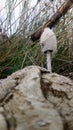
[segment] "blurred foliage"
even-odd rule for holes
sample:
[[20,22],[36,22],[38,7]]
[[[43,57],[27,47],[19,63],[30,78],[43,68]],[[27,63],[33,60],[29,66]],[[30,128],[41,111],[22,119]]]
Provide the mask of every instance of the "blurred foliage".
[[[22,12],[20,13],[22,13],[21,17],[19,19],[19,25],[15,33],[10,35],[8,38],[7,34],[0,34],[0,78],[4,78],[11,74],[12,73],[27,66],[32,65],[36,65],[41,66],[46,68],[46,55],[41,53],[41,51],[39,45],[39,41],[37,41],[33,43],[30,39],[30,35],[35,31],[42,25],[47,22],[49,16],[51,15],[49,10],[52,9],[54,14],[58,5],[56,1],[55,0],[55,4],[53,3],[50,4],[45,1],[44,0],[41,2],[39,2],[39,10],[38,7],[38,3],[30,10],[28,5],[31,5],[27,3],[27,5],[25,9],[23,5]],[[71,9],[70,9],[65,16],[63,16],[54,28],[54,31],[56,34],[57,39],[58,43],[58,49],[56,54],[52,56],[52,66],[53,72],[56,72],[63,75],[69,75],[70,72],[73,72],[73,10]],[[11,22],[10,20],[9,26],[7,25],[8,28],[10,25],[10,29],[12,29]],[[59,0],[60,2],[59,4],[61,5],[61,0]],[[45,4],[42,3],[46,2]],[[6,15],[9,16],[11,15]],[[13,6],[15,6],[14,4]],[[9,9],[11,9],[10,7]],[[24,15],[23,13],[24,11]],[[33,16],[32,14],[33,12]],[[16,22],[15,23],[16,25]],[[11,31],[12,33],[12,30]]]
[[39,46],[37,43],[31,44],[33,43],[29,40],[28,39],[26,44],[26,39],[21,38],[20,40],[19,37],[21,36],[16,36],[16,39],[15,36],[13,36],[9,39],[10,40],[4,43],[6,44],[2,44],[0,53],[0,78],[5,78],[6,76],[11,74],[11,73],[23,68],[26,66],[34,64],[32,65],[38,65],[43,66],[43,64],[44,56],[41,54]]
[[[40,50],[39,43],[38,45],[39,41],[38,41],[34,43],[31,43],[33,42],[29,39],[26,39],[21,36],[17,36],[13,35],[15,36],[11,36],[7,42],[3,43],[5,44],[0,45],[0,50],[1,48],[0,55],[0,78],[4,78],[8,75],[9,75],[14,72],[25,67],[25,66],[34,65],[38,65],[46,68],[46,55],[43,55]],[[69,73],[73,71],[73,58],[70,56],[69,51],[69,47],[68,43],[69,43],[68,39],[63,38],[65,39],[63,39],[63,44],[60,44],[61,40],[58,44],[58,49],[56,54],[54,56],[53,54],[52,64],[53,72],[58,72],[56,73],[62,74],[64,75]],[[59,42],[60,39],[59,34],[57,34],[57,38]]]

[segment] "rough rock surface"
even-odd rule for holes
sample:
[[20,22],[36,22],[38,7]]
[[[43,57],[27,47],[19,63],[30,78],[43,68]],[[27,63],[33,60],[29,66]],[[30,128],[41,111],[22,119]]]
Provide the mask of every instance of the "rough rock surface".
[[69,79],[65,77],[54,73],[50,73],[45,69],[38,66],[30,66],[28,67],[27,67],[22,70],[18,71],[14,73],[10,76],[5,79],[0,80],[0,130],[73,130],[73,82]]

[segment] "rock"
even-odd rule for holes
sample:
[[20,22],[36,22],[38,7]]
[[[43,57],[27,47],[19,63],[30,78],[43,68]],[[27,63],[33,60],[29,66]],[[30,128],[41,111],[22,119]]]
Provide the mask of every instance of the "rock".
[[0,112],[0,130],[7,130],[7,125],[4,117]]
[[[45,69],[38,66],[29,66],[12,74],[12,75],[3,80],[0,80],[0,103],[1,109],[0,111],[2,115],[4,114],[6,122],[8,123],[8,130],[52,130],[73,130],[73,82],[69,79],[65,77],[54,73],[50,73]],[[3,110],[4,107],[4,112]]]
[[56,109],[59,113],[62,118],[65,130],[73,130],[73,124],[72,126],[73,122],[73,82],[69,79],[68,78],[54,73],[50,74],[46,73],[48,74],[43,74],[42,77],[42,82],[41,80],[43,93],[45,97],[48,101],[49,102],[53,104]]

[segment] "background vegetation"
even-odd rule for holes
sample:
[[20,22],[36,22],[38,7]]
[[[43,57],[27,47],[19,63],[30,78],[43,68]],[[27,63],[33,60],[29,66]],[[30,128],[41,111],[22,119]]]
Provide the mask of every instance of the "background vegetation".
[[[5,17],[4,19],[0,18],[2,31],[0,35],[0,78],[4,78],[11,74],[12,73],[29,65],[38,65],[44,67],[46,67],[46,56],[41,53],[39,45],[39,41],[37,41],[33,43],[30,38],[30,35],[45,23],[46,23],[48,19],[52,16],[61,5],[64,1],[65,0],[52,0],[54,1],[48,0],[37,0],[37,1],[33,7],[32,5],[32,1],[30,0],[25,1],[21,0],[6,0],[5,7],[2,8],[0,12],[2,17],[4,12],[2,12],[4,9],[5,13]],[[52,62],[53,72],[57,72],[57,73],[69,76],[69,74],[73,72],[73,9],[71,8],[67,13],[65,16],[63,16],[53,29],[56,34],[57,39],[58,43],[58,48],[57,52],[53,57]],[[18,18],[16,19],[17,12],[14,10],[18,7],[20,11]]]

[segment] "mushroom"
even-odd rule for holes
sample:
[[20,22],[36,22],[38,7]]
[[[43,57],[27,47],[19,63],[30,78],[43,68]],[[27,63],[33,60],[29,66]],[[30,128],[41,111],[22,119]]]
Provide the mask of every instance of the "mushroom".
[[44,54],[45,52],[47,56],[47,68],[49,72],[52,72],[51,61],[52,57],[53,56],[51,55],[57,51],[57,42],[55,33],[50,29],[47,27],[46,27],[43,32],[40,38],[40,42],[41,50]]

